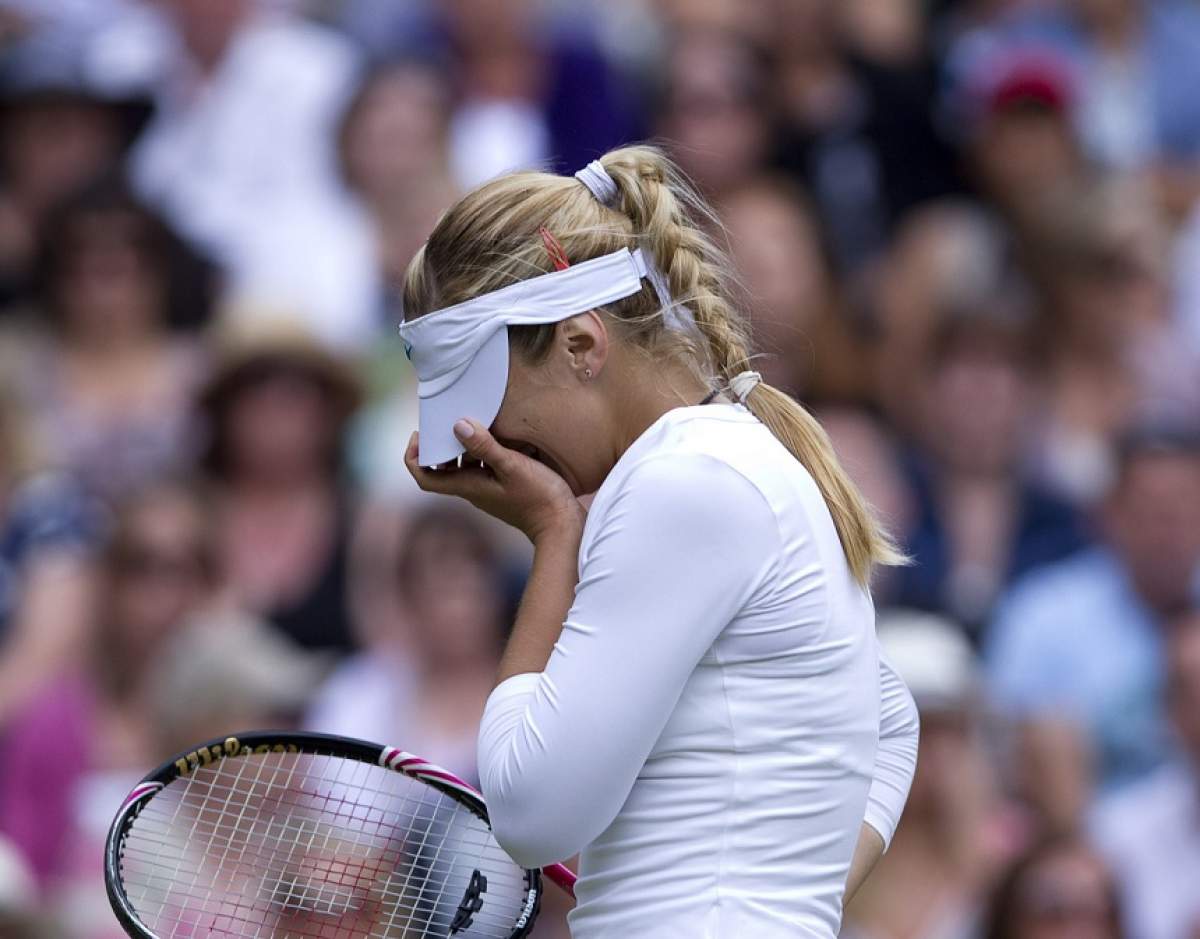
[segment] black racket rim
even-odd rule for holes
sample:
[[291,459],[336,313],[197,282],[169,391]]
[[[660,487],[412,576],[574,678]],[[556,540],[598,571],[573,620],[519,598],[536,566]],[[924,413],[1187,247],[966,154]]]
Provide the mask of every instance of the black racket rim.
[[[294,731],[270,731],[256,730],[217,737],[178,753],[145,775],[131,791],[115,817],[106,838],[104,868],[106,890],[113,912],[127,934],[138,939],[161,939],[141,922],[123,887],[121,869],[124,836],[142,810],[165,785],[199,768],[229,757],[250,755],[254,752],[289,752],[334,756],[379,766],[416,778],[454,800],[491,826],[484,801],[468,787],[425,775],[410,773],[387,762],[387,755],[399,748],[336,735]],[[524,868],[527,898],[509,939],[523,939],[531,930],[540,908],[542,882],[540,870]]]

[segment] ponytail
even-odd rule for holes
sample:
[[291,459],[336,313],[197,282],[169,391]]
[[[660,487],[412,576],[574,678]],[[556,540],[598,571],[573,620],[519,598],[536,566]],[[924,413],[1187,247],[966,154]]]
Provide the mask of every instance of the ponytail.
[[867,583],[873,565],[903,565],[908,560],[875,518],[871,509],[838,461],[827,433],[814,416],[786,393],[769,385],[760,384],[747,396],[746,405],[755,415],[810,473],[817,485],[831,514],[849,566],[855,578],[862,583]]
[[[634,230],[666,276],[672,296],[690,309],[706,345],[707,366],[725,385],[751,365],[746,325],[730,299],[729,262],[703,228],[720,226],[708,207],[666,157],[656,148],[637,146],[612,151],[600,160],[621,191],[618,209],[632,219]],[[841,466],[824,429],[809,411],[781,390],[759,382],[743,399],[746,406],[810,473],[819,488],[833,520],[851,573],[862,584],[867,584],[874,564],[895,565],[906,563],[905,557],[874,517],[873,512]]]

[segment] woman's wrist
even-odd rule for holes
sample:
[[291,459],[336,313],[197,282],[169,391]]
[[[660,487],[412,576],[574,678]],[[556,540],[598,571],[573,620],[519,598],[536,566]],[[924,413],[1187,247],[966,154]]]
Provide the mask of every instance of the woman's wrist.
[[586,512],[577,500],[572,499],[560,505],[546,510],[527,528],[526,535],[537,549],[544,542],[577,542],[581,539],[586,516]]

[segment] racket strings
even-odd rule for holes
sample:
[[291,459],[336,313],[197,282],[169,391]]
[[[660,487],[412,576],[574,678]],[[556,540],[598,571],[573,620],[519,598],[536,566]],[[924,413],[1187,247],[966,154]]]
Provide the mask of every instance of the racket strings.
[[423,783],[371,764],[316,754],[268,753],[222,759],[176,780],[150,800],[129,828],[124,843],[122,878],[127,896],[143,922],[160,938],[223,935],[242,937],[289,936],[334,939],[445,936],[475,870],[488,879],[483,907],[458,935],[507,937],[512,933],[526,897],[525,873],[500,850],[485,823],[458,802]]
[[[297,890],[296,885],[303,882],[300,878],[290,877],[286,876],[277,879],[278,887],[270,892],[278,899],[282,898],[282,907],[313,907],[311,891]],[[349,871],[349,865],[343,865],[339,871],[339,865],[335,864],[330,866],[328,873],[338,875],[340,883],[335,886],[352,888],[349,890],[334,890],[334,894],[348,894],[356,884],[346,881],[343,871]],[[328,848],[328,832],[320,845],[316,840],[322,830],[309,825],[309,838],[303,843],[307,850]],[[294,842],[299,844],[303,835],[303,828],[295,829],[286,818],[281,826],[288,831],[288,837]],[[330,912],[336,905],[336,901],[329,904]],[[320,909],[322,905],[319,901],[314,907]],[[196,834],[199,830],[193,830],[192,835]],[[318,902],[321,896],[317,893]]]

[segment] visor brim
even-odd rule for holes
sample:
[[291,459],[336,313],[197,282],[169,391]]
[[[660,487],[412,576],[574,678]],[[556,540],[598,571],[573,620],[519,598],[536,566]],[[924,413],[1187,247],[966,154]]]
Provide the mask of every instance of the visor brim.
[[426,467],[439,465],[458,458],[466,451],[453,433],[453,424],[461,418],[470,418],[488,428],[493,423],[502,405],[506,389],[509,364],[507,329],[501,328],[485,341],[461,375],[451,384],[427,396],[420,383],[418,387],[419,407],[419,464]]

